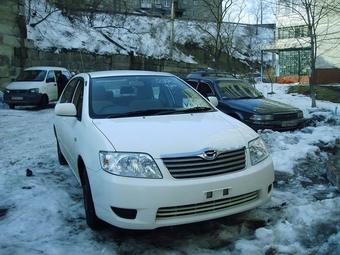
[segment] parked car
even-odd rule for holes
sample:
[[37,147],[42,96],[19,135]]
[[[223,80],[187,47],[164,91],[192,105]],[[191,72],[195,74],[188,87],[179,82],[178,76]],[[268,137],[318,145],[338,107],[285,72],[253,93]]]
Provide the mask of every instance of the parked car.
[[56,72],[61,71],[69,80],[70,74],[68,70],[62,67],[40,66],[36,67],[31,67],[26,69],[11,83],[6,87],[4,95],[4,102],[8,104],[10,109],[14,109],[15,106],[38,105],[41,109],[45,109],[51,101],[58,101],[58,89],[56,77]]
[[246,125],[216,109],[212,103],[217,104],[217,99],[211,98],[212,104],[181,79],[171,74],[159,72],[139,71],[103,71],[78,74],[71,78],[55,108],[54,131],[57,142],[57,153],[60,164],[68,164],[83,190],[86,220],[90,228],[97,229],[104,221],[120,228],[133,229],[148,229],[196,222],[218,218],[248,210],[264,204],[271,198],[273,191],[274,172],[272,160],[261,137]]
[[210,69],[200,70],[196,70],[189,73],[186,78],[190,78],[207,77],[220,77],[235,78],[235,76],[231,73],[214,69],[208,68]]
[[246,79],[244,80],[250,83],[253,84],[261,82],[265,83],[268,82],[266,76],[258,72],[254,72],[256,73],[248,73],[246,74],[244,79]]
[[250,84],[243,80],[234,78],[204,77],[198,78],[191,78],[189,74],[184,80],[204,96],[206,97],[213,96],[218,99],[218,103],[217,108],[223,112],[241,121],[256,131],[263,129],[270,129],[278,131],[294,130],[300,128],[304,125],[305,121],[302,110],[293,106],[266,98],[255,88]]

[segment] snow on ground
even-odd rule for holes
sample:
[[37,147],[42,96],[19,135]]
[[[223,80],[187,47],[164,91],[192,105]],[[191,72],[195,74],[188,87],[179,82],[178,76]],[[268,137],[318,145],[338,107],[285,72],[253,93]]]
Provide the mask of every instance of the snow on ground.
[[[339,146],[340,116],[335,116],[334,111],[337,104],[319,101],[316,108],[311,108],[311,99],[300,95],[285,94],[288,85],[274,84],[273,90],[275,94],[268,94],[271,90],[270,84],[256,84],[257,88],[270,98],[300,107],[308,120],[309,126],[297,131],[287,132],[276,132],[265,130],[259,133],[266,141],[275,165],[276,179],[272,200],[262,207],[237,215],[199,223],[158,229],[151,231],[139,231],[123,230],[108,226],[97,232],[90,230],[86,225],[82,201],[82,191],[68,166],[59,165],[56,152],[56,143],[52,129],[53,107],[41,111],[31,107],[18,107],[13,111],[0,102],[0,127],[1,131],[0,144],[1,155],[0,162],[0,247],[2,255],[24,254],[28,255],[43,254],[51,255],[68,254],[164,254],[169,255],[198,254],[244,255],[255,254],[339,254],[340,250],[340,193],[326,178],[326,162],[333,155],[329,153]],[[27,169],[33,171],[33,176],[26,176]]]

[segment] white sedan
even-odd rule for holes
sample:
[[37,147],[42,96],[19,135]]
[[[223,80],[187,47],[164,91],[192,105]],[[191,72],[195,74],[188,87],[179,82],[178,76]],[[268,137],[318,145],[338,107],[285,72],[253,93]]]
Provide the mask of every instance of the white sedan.
[[54,130],[57,141],[59,163],[68,165],[83,188],[84,202],[87,223],[91,229],[98,229],[103,221],[120,228],[133,229],[154,229],[160,227],[197,222],[226,216],[255,208],[269,201],[273,192],[274,172],[273,163],[264,143],[257,133],[242,123],[216,109],[217,101],[214,97],[206,99],[181,79],[171,74],[158,72],[140,71],[104,71],[78,74],[70,80],[55,108]]

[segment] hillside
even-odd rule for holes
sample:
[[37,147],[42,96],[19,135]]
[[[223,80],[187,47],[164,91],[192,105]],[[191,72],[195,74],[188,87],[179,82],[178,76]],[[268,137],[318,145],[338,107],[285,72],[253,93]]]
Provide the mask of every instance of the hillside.
[[[37,0],[26,0],[26,10],[28,38],[34,40],[35,47],[42,50],[51,50],[57,53],[64,50],[76,50],[101,54],[120,54],[127,55],[133,53],[137,56],[142,56],[159,59],[170,59],[190,63],[213,64],[212,49],[213,39],[216,34],[214,23],[201,23],[190,21],[174,20],[174,43],[172,56],[169,55],[170,47],[170,21],[168,17],[160,18],[132,15],[127,16],[121,15],[96,14],[91,17],[91,22],[85,13],[66,13],[45,4]],[[236,24],[224,24],[223,39],[231,38],[230,48],[226,45],[223,49],[220,66],[224,69],[229,69],[236,66],[243,68],[253,66],[257,66],[260,61],[260,46],[271,42],[272,30],[264,28],[257,28],[258,35],[254,34],[254,27],[238,25],[235,32],[231,32],[235,29]],[[271,56],[265,57],[265,61],[270,60]],[[235,65],[235,60],[243,65]],[[200,29],[198,25],[203,28],[206,32]]]

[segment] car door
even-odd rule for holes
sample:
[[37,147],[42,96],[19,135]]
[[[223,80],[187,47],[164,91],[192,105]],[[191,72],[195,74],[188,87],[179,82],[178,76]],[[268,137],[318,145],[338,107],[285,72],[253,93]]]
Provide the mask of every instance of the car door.
[[76,168],[77,155],[75,155],[75,145],[77,141],[78,129],[81,124],[82,118],[84,82],[83,78],[79,77],[71,80],[65,89],[60,100],[60,103],[73,103],[76,107],[77,111],[77,115],[75,117],[65,116],[57,116],[58,120],[58,127],[57,134],[64,157],[66,158],[72,170]]
[[55,75],[53,70],[49,70],[47,74],[46,81],[47,92],[49,99],[49,101],[56,101],[58,98],[58,91],[56,79]]

